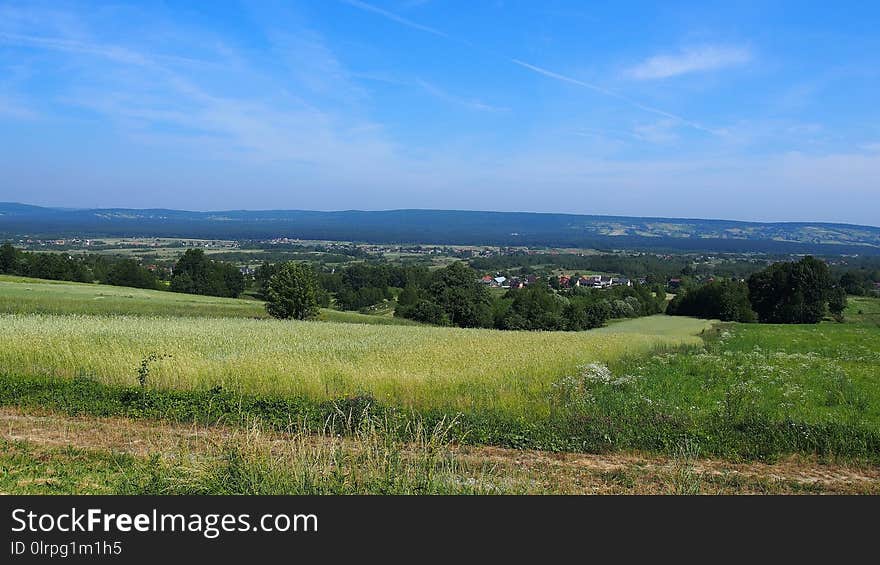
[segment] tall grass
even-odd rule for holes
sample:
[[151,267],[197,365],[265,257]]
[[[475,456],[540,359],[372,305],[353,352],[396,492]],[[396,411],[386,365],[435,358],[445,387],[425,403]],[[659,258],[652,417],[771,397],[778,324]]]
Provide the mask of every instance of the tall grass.
[[[122,494],[288,495],[353,494],[485,494],[518,493],[536,489],[514,473],[499,477],[490,466],[462,462],[451,448],[450,422],[443,421],[427,429],[417,419],[409,423],[405,434],[409,441],[401,441],[402,431],[391,428],[395,425],[366,411],[355,416],[339,414],[339,420],[317,432],[301,425],[292,425],[283,436],[264,436],[262,427],[258,421],[229,435],[219,443],[206,439],[194,445],[190,442],[144,457],[103,451],[68,448],[53,452],[34,452],[34,447],[24,443],[0,442],[3,449],[0,458],[0,490],[21,493],[84,492]],[[342,436],[335,431],[341,426],[346,430]]]
[[[644,353],[658,346],[700,342],[696,336],[558,332],[512,332],[425,327],[404,327],[264,320],[111,316],[0,315],[0,369],[7,374],[72,378],[83,375],[111,385],[132,385],[143,360],[154,354],[158,358],[150,364],[146,386],[182,390],[204,390],[216,387],[240,393],[300,396],[318,400],[368,394],[385,404],[424,409],[473,410],[490,409],[507,411],[529,417],[548,413],[547,389],[554,380],[588,362],[609,362],[622,356]],[[693,332],[706,323],[690,320]],[[658,325],[668,318],[658,317]]]

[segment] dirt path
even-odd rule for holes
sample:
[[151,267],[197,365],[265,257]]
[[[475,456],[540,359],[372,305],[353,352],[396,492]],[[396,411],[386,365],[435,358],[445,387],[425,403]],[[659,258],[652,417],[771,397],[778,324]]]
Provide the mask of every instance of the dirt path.
[[[488,469],[496,476],[515,474],[532,482],[536,492],[547,491],[567,493],[656,493],[680,491],[683,483],[699,483],[701,492],[738,493],[790,492],[880,493],[880,468],[847,464],[824,464],[809,458],[792,456],[773,463],[739,463],[707,458],[685,461],[671,457],[633,453],[599,454],[556,453],[491,447],[453,446],[448,449],[459,461],[474,468]],[[40,446],[57,447],[71,446],[78,448],[127,453],[138,456],[155,454],[206,453],[230,441],[260,442],[272,449],[290,448],[291,435],[234,429],[221,426],[190,426],[120,418],[74,417],[52,413],[33,413],[7,407],[0,409],[0,437],[9,441],[23,441]],[[299,445],[338,441],[319,436],[299,437]]]

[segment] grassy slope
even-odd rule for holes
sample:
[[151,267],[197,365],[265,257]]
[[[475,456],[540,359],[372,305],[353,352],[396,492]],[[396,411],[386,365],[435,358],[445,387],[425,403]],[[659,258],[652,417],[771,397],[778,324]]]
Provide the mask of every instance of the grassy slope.
[[[172,356],[152,363],[149,381],[151,385],[183,389],[205,389],[217,386],[248,393],[301,395],[320,400],[368,393],[384,402],[415,407],[467,409],[492,408],[524,414],[548,412],[547,391],[555,379],[577,372],[580,365],[591,362],[609,362],[622,356],[642,354],[656,347],[700,343],[696,335],[709,325],[705,321],[660,316],[618,323],[604,332],[509,332],[428,327],[369,326],[349,324],[244,319],[240,317],[206,318],[147,316],[156,312],[178,316],[206,311],[208,316],[257,314],[255,302],[73,283],[36,283],[32,279],[0,279],[0,303],[16,314],[0,314],[0,365],[7,374],[69,378],[86,375],[108,384],[133,385],[140,361],[152,352]],[[398,321],[391,317],[324,311],[325,319],[348,322],[367,318],[389,323]],[[109,312],[114,316],[93,315],[96,302]],[[48,312],[64,312],[68,315],[44,315]]]
[[[657,347],[700,343],[694,335],[706,326],[704,321],[690,320],[691,336],[682,330],[681,318],[659,317],[655,320],[655,332],[664,321],[675,325],[676,335],[668,336],[635,333],[557,332],[510,332],[428,327],[408,327],[243,319],[159,318],[124,316],[0,315],[0,365],[6,373],[71,378],[83,374],[111,384],[133,385],[140,360],[153,352],[172,356],[152,364],[149,382],[158,386],[186,389],[205,389],[220,385],[227,389],[260,394],[273,393],[303,395],[318,399],[370,393],[381,401],[419,407],[478,408],[501,408],[525,412],[547,411],[546,390],[556,378],[578,372],[578,366],[591,362],[609,362],[625,355],[638,355]],[[626,322],[616,326],[625,331]]]
[[[303,409],[320,420],[327,406],[313,403],[370,393],[384,406],[411,406],[434,419],[451,410],[462,413],[473,442],[583,450],[626,449],[668,450],[682,447],[704,453],[761,459],[778,453],[797,452],[878,460],[880,445],[880,328],[874,318],[880,300],[854,300],[849,323],[793,326],[729,324],[705,349],[696,334],[705,331],[709,322],[660,316],[617,323],[597,331],[577,333],[538,333],[420,327],[407,328],[263,320],[113,316],[4,315],[0,321],[0,367],[5,368],[4,403],[33,394],[33,401],[68,395],[56,408],[98,410],[108,414],[190,417],[264,416],[285,422]],[[152,365],[148,383],[165,389],[204,390],[222,384],[223,396],[202,393],[173,397],[163,391],[144,404],[131,394],[139,361],[151,351],[173,355]],[[68,383],[76,376],[90,377],[81,385],[20,386],[17,379],[59,378]],[[661,345],[693,344],[691,350],[645,353]],[[608,363],[610,375],[578,367],[593,361]],[[296,399],[293,404],[264,404],[259,395]],[[95,380],[126,388],[119,392],[86,384]],[[243,409],[236,390],[250,394]]]
[[267,317],[262,303],[254,301],[194,295],[105,285],[43,280],[0,275],[0,312],[13,313],[80,314],[118,314],[150,316],[254,317]]
[[[268,318],[262,302],[254,300],[236,299],[193,295],[106,285],[44,280],[4,275],[0,275],[0,313],[86,314],[91,315],[106,315],[115,314],[139,316],[179,317]],[[322,309],[318,320],[338,322],[387,325],[418,325],[409,320],[392,317]]]

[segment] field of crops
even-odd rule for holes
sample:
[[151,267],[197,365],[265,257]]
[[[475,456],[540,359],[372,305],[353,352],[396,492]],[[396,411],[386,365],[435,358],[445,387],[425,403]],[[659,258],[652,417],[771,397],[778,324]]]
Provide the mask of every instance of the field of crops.
[[[218,386],[246,393],[299,395],[320,399],[369,394],[382,401],[408,406],[465,409],[497,407],[546,413],[548,388],[555,379],[578,371],[578,366],[593,362],[610,362],[624,355],[642,354],[657,346],[700,342],[695,335],[708,324],[688,319],[690,328],[683,328],[679,318],[655,317],[656,334],[567,332],[528,333],[425,327],[409,327],[223,318],[160,318],[127,316],[35,315],[0,315],[0,364],[7,373],[68,378],[86,375],[107,384],[134,385],[141,360],[153,353],[170,356],[150,364],[149,386],[180,389],[207,389]],[[659,327],[672,320],[678,330],[670,336],[659,335]]]
[[29,295],[39,285],[7,279],[0,288],[0,303],[16,305],[0,317],[0,403],[39,406],[79,413],[238,423],[257,417],[279,427],[301,418],[318,427],[343,406],[355,412],[369,406],[405,426],[411,415],[432,426],[452,416],[457,422],[456,438],[473,443],[579,451],[639,450],[668,452],[679,449],[726,457],[768,459],[783,453],[802,453],[854,460],[880,461],[880,326],[876,320],[878,300],[857,299],[849,306],[849,322],[800,326],[723,324],[680,317],[656,316],[618,322],[590,332],[510,332],[432,327],[281,321],[218,313],[233,303],[258,304],[160,293],[162,299],[187,301],[194,314],[202,300],[211,316],[150,315],[149,303],[171,308],[146,291],[115,290],[120,310],[112,314],[44,314],[68,298],[72,305],[113,286],[44,284],[55,291]]

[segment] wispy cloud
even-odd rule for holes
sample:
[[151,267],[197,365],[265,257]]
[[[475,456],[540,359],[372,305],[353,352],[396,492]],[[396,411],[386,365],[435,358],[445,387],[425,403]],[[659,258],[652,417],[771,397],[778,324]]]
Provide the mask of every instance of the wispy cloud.
[[407,27],[428,33],[440,37],[447,39],[453,39],[449,34],[428,26],[420,24],[408,19],[383,9],[359,0],[343,0],[341,1],[359,9],[377,14]]
[[[291,162],[318,168],[335,166],[340,160],[362,170],[396,162],[393,145],[387,141],[379,125],[362,118],[349,102],[361,94],[341,63],[318,34],[305,29],[271,35],[273,70],[264,73],[265,65],[253,64],[254,53],[226,47],[211,61],[159,54],[160,44],[110,41],[88,32],[87,19],[67,18],[77,24],[77,35],[64,35],[60,28],[51,35],[41,28],[37,17],[15,32],[0,31],[0,44],[56,53],[49,63],[62,69],[66,81],[56,89],[56,100],[64,105],[82,107],[114,126],[129,139],[155,143],[158,148],[185,147],[195,154],[251,162]],[[15,117],[32,117],[32,112],[8,96],[0,98],[0,114]],[[241,65],[224,65],[231,52]],[[191,29],[188,38],[199,32]],[[274,73],[279,67],[287,71]]]
[[[521,60],[513,57],[507,57],[508,62],[550,78],[589,89],[610,97],[615,98],[638,109],[672,119],[686,126],[708,133],[716,134],[716,131],[693,121],[664,110],[643,104],[607,88],[555,72]],[[420,30],[446,39],[467,44],[476,49],[471,42],[454,37],[437,29],[422,25],[359,0],[341,0],[345,3],[366,11],[372,12],[411,28]]]
[[717,135],[719,131],[667,111],[640,103],[626,96],[609,89],[568,76],[516,59],[509,59],[515,64],[542,75],[564,82],[590,89],[610,97],[615,98],[643,111],[655,114],[675,121],[679,123],[698,130]]
[[488,112],[501,112],[508,111],[508,108],[494,106],[475,99],[464,98],[452,94],[424,80],[418,79],[415,83],[430,95],[447,102],[473,110]]
[[751,50],[743,47],[729,46],[704,45],[682,49],[679,53],[657,55],[650,57],[641,63],[627,70],[626,75],[632,78],[641,80],[664,79],[697,72],[711,71],[747,63],[752,59]]

